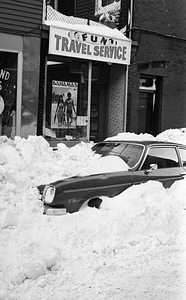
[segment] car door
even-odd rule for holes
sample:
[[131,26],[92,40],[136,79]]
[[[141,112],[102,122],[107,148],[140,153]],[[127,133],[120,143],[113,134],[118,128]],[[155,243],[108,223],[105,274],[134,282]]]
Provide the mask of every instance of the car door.
[[132,171],[120,171],[118,172],[113,172],[101,174],[97,174],[81,177],[68,178],[64,180],[59,182],[56,191],[57,194],[52,204],[53,207],[59,207],[62,205],[66,208],[68,212],[74,212],[79,210],[84,204],[86,202],[92,199],[98,198],[104,196],[109,197],[113,197],[119,194],[125,190],[132,185]]
[[171,146],[153,146],[149,148],[141,167],[140,166],[140,170],[133,172],[133,184],[137,184],[151,180],[154,180],[162,182],[163,186],[166,188],[170,187],[173,183],[177,180],[183,179],[186,173],[185,169],[181,166],[176,148],[177,147]]
[[132,185],[132,171],[118,171],[116,172],[112,172],[100,174],[96,174],[83,177],[68,178],[63,181],[60,185],[61,192],[58,188],[58,195],[55,200],[56,204],[60,204],[62,196],[63,200],[68,199],[77,199],[81,200],[82,199],[86,200],[92,198],[101,196],[105,196],[112,197],[120,193]]

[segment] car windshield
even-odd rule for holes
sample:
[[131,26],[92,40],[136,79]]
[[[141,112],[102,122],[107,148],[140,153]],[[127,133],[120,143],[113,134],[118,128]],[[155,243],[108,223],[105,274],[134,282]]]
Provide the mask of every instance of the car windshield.
[[141,145],[123,142],[102,142],[97,144],[91,149],[97,153],[103,156],[112,155],[116,155],[121,157],[127,164],[130,168],[134,167],[136,165],[140,158],[143,150],[143,146]]

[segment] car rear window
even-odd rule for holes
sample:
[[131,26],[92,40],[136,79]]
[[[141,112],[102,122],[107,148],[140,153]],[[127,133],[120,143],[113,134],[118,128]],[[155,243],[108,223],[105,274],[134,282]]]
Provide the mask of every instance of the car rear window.
[[182,148],[179,148],[181,159],[182,162],[184,167],[186,167],[186,149]]
[[107,143],[102,142],[95,145],[92,149],[97,153],[103,156],[112,155],[116,155],[121,157],[127,164],[130,168],[134,167],[136,165],[140,158],[143,150],[143,146],[141,145],[129,143],[111,142],[112,143],[107,142]]

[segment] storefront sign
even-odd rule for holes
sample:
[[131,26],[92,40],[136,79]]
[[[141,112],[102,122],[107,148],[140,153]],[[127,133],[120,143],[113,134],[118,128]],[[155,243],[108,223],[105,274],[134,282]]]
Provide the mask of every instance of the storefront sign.
[[130,62],[130,49],[131,43],[128,39],[123,36],[123,39],[112,37],[114,36],[104,36],[81,31],[71,30],[50,26],[49,52],[49,54],[53,54],[58,55],[72,57],[81,58],[90,60],[103,61],[110,63],[115,63],[128,65]]

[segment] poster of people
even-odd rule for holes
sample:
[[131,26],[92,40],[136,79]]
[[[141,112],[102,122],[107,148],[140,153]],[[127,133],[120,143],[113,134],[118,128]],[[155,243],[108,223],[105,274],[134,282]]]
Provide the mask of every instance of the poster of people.
[[52,96],[51,117],[51,127],[52,129],[63,128],[74,128],[76,127],[77,105],[77,100],[78,84],[77,82],[73,82],[63,81],[53,80],[52,83]]

